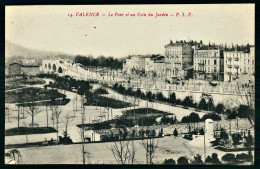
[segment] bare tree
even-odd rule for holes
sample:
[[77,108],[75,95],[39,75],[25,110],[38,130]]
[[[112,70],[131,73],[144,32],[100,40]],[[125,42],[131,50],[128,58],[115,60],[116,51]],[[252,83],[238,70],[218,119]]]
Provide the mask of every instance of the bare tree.
[[5,108],[5,119],[7,116],[9,123],[10,121],[10,110],[9,105],[6,105]]
[[74,119],[74,118],[72,115],[71,117],[69,113],[67,113],[61,120],[62,122],[65,126],[65,130],[63,130],[64,134],[64,136],[67,136],[68,132],[68,127],[72,122]]
[[16,160],[16,155],[17,157],[17,162],[19,165],[20,161],[21,156],[22,158],[20,151],[16,149],[13,149],[9,151],[9,153],[15,162]]
[[254,128],[255,124],[255,89],[254,80],[253,78],[249,78],[247,83],[247,81],[242,81],[242,80],[237,83],[236,89],[236,93],[240,96],[240,100],[236,100],[237,105],[243,105],[247,106],[249,110],[247,112],[247,117],[249,121]]
[[157,139],[157,142],[153,136],[149,136],[149,134],[146,139],[143,139],[141,143],[140,143],[143,148],[145,149],[146,153],[146,164],[153,164],[153,160],[155,153],[155,151],[158,147],[158,143],[159,139]]
[[58,138],[59,126],[59,120],[61,112],[61,108],[57,106],[55,106],[54,109],[54,115],[56,119],[56,124],[57,136],[57,140],[58,142]]
[[121,134],[120,129],[119,127],[119,141],[115,141],[112,143],[114,144],[107,148],[112,152],[112,153],[114,157],[118,164],[134,164],[136,161],[135,157],[137,150],[136,148],[133,140],[131,141],[124,141],[120,138],[122,138]]
[[42,111],[35,101],[36,100],[32,97],[34,96],[30,97],[30,101],[26,103],[26,108],[27,108],[26,112],[31,116],[32,120],[32,127],[34,127],[34,120],[35,116],[41,112]]

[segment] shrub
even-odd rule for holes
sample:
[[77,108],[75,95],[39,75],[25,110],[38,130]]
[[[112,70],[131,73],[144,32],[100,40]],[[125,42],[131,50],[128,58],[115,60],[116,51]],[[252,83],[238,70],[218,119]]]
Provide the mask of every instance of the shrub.
[[218,155],[216,153],[212,153],[211,157],[209,156],[207,156],[206,160],[205,158],[205,163],[216,164],[221,164],[221,162],[218,158]]
[[205,114],[201,119],[201,121],[205,121],[207,119],[212,119],[213,121],[217,121],[221,120],[221,118],[218,114],[214,113],[209,113],[211,114]]
[[251,162],[253,158],[252,154],[250,154],[250,152],[247,154],[243,153],[239,154],[236,155],[236,159],[242,161],[244,161]]
[[221,164],[220,160],[218,159],[218,155],[216,153],[212,153],[211,159],[211,163],[214,164]]
[[184,123],[197,122],[201,121],[200,120],[200,118],[198,114],[193,112],[188,116],[184,116],[181,121]]
[[186,96],[182,103],[183,106],[191,107],[193,103],[192,96]]
[[237,161],[235,155],[230,153],[225,154],[222,158],[222,161],[228,162],[232,162],[230,163],[235,162]]
[[203,110],[207,110],[207,107],[206,100],[203,98],[202,97],[199,103],[198,108]]
[[171,159],[165,159],[163,164],[168,165],[176,165],[176,164],[175,160]]
[[241,118],[245,118],[252,117],[254,113],[254,110],[248,106],[246,105],[240,105],[238,109],[238,116]]
[[196,164],[203,164],[203,161],[201,159],[201,155],[197,154],[198,155],[194,156],[194,161],[191,163]]
[[189,164],[188,159],[187,157],[183,156],[179,158],[178,159],[177,161],[178,165],[185,165]]
[[239,134],[234,134],[232,135],[233,145],[238,145],[240,140],[242,139],[241,135],[238,133]]
[[219,103],[216,107],[216,111],[218,114],[222,114],[224,111],[224,107],[223,103]]
[[200,118],[198,114],[193,112],[189,115],[190,122],[199,122],[200,120]]
[[244,144],[245,147],[250,148],[253,144],[254,143],[252,135],[248,135],[250,136],[245,137],[246,141]]
[[174,93],[170,94],[170,99],[169,100],[171,104],[174,104],[176,101],[176,94],[173,92]]
[[175,127],[173,134],[174,136],[178,136],[178,132],[176,128]]

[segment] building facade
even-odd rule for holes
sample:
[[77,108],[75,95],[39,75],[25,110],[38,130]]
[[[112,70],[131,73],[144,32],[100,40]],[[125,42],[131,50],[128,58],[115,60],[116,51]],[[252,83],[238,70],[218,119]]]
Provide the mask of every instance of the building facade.
[[26,65],[19,63],[15,62],[10,64],[9,65],[9,75],[12,76],[26,75],[27,76],[35,76],[40,73],[40,66],[35,64],[26,64]]
[[223,81],[223,74],[224,70],[223,59],[223,50],[214,47],[208,46],[202,46],[202,47],[194,51],[194,63],[193,67],[194,69],[193,78],[199,80],[207,80],[211,81],[214,80],[219,81]]
[[229,82],[237,80],[242,75],[246,75],[250,76],[254,74],[255,70],[255,50],[254,46],[251,46],[249,51],[240,50],[240,51],[236,49],[233,51],[225,51],[224,54],[224,81],[228,81]]
[[193,51],[192,46],[189,44],[185,42],[181,41],[182,42],[177,41],[174,44],[171,40],[170,43],[167,45],[165,45],[165,59],[166,73],[167,79],[169,79],[170,80],[180,78],[178,79],[183,79],[185,75],[185,69],[192,67],[193,63],[193,54],[192,56]]

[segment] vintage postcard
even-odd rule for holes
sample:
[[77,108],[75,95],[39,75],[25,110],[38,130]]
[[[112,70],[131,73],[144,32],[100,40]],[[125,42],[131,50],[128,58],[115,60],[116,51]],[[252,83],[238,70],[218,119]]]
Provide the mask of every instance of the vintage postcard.
[[78,5],[6,6],[5,23],[5,164],[107,164],[192,165],[253,165],[255,153],[255,12],[255,4],[187,4],[177,5],[169,4],[167,5]]

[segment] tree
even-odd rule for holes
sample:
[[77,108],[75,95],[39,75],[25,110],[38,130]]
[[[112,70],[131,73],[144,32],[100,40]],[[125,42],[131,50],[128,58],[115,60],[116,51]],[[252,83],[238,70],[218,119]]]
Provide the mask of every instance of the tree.
[[208,99],[208,104],[207,102],[208,108],[208,110],[213,111],[214,109],[214,102],[213,97],[210,96]]
[[17,157],[17,162],[19,165],[20,161],[21,156],[22,158],[20,151],[16,149],[13,149],[8,152],[11,156],[11,157],[15,162],[16,160],[16,155]]
[[122,138],[123,137],[121,133],[120,135],[120,128],[118,128],[119,134],[119,141],[115,141],[112,143],[114,144],[107,148],[112,152],[112,153],[114,157],[118,164],[134,164],[136,161],[135,157],[137,149],[136,148],[133,140],[131,141],[123,141]]
[[253,138],[251,134],[250,134],[246,137],[245,138],[246,140],[244,144],[245,147],[250,148],[254,143],[254,142]]
[[27,97],[27,101],[29,102],[25,103],[27,109],[26,112],[30,115],[32,119],[32,123],[31,126],[34,127],[34,122],[35,116],[41,112],[42,111],[40,107],[41,106],[38,106],[36,102],[35,97],[37,95],[35,91],[35,94],[32,94],[32,95],[28,97],[26,96]]
[[158,93],[157,96],[157,100],[162,101],[164,101],[164,95],[163,97],[162,93]]
[[152,100],[152,92],[150,91],[148,91],[146,95],[149,102],[153,101]]
[[208,113],[210,114],[205,114],[201,119],[201,121],[205,121],[207,119],[212,119],[213,121],[217,121],[221,120],[221,116],[217,115],[219,114],[213,113]]
[[184,156],[180,157],[179,157],[177,161],[178,165],[185,165],[189,164],[188,158]]
[[193,112],[189,115],[190,122],[199,122],[200,120],[200,118],[198,114]]
[[61,112],[61,109],[56,106],[54,108],[54,115],[56,119],[56,123],[57,137],[57,142],[59,138],[59,136],[58,138],[59,126],[59,120]]
[[155,139],[153,135],[152,134],[150,135],[149,136],[150,132],[147,132],[150,130],[146,130],[146,139],[143,139],[140,144],[141,144],[141,146],[145,149],[146,153],[146,164],[153,164],[153,159],[155,154],[155,150],[156,150],[158,146],[158,141],[159,141],[157,138],[157,142]]
[[188,107],[192,107],[193,102],[192,97],[193,96],[186,96],[184,100],[183,101],[183,105]]
[[174,91],[171,95],[170,93],[170,103],[172,104],[176,103],[176,95]]
[[173,134],[174,136],[178,136],[178,132],[176,128],[175,127]]
[[200,100],[198,108],[204,110],[208,109],[207,108],[207,105],[205,99],[204,98],[200,98],[202,99]]
[[223,114],[224,110],[224,106],[223,103],[219,103],[216,107],[216,112],[219,114]]
[[194,160],[191,162],[194,164],[203,164],[203,162],[201,158],[201,155],[197,154],[198,155],[194,156]]
[[233,134],[232,136],[233,144],[234,146],[239,145],[239,143],[242,138],[240,134],[238,132],[237,134]]
[[220,137],[221,140],[223,140],[224,144],[227,144],[229,137],[225,129],[221,128]]
[[253,127],[255,126],[255,88],[254,77],[250,77],[250,79],[248,79],[248,81],[241,79],[237,84],[236,89],[235,87],[237,94],[239,94],[241,96],[240,100],[235,100],[235,103],[240,106],[241,111],[237,112],[240,114],[241,112],[242,117],[243,117],[247,118]]
[[239,105],[238,112],[238,116],[241,118],[248,118],[249,114],[251,117],[253,115],[253,111],[255,111],[248,106],[246,105]]
[[74,119],[75,118],[69,115],[71,114],[67,113],[61,120],[62,122],[65,126],[65,130],[63,130],[64,134],[65,139],[66,138],[68,134],[68,127],[72,122]]

